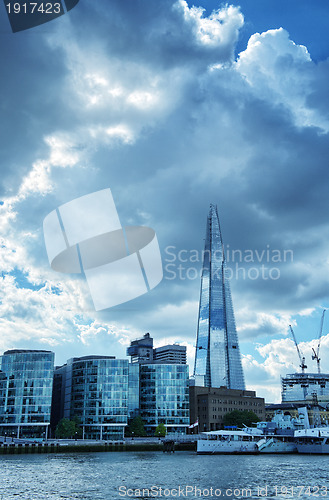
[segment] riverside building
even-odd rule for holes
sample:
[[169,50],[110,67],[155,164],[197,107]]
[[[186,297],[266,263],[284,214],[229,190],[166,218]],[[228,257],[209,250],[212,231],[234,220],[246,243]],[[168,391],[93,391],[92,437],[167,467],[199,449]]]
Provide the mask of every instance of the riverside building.
[[185,433],[189,425],[189,367],[185,364],[150,364],[150,365],[140,365],[140,415],[144,422],[147,434],[153,435],[156,428],[161,422],[165,425],[168,433]]
[[151,364],[137,363],[132,363],[109,356],[87,356],[80,358],[72,358],[64,365],[55,369],[54,380],[52,419],[52,429],[55,430],[58,423],[62,418],[80,418],[84,439],[122,439],[124,435],[124,429],[127,425],[128,419],[140,415],[144,421],[146,433],[153,436],[158,423],[164,423],[168,432],[186,433],[189,423],[189,374],[188,365],[175,363],[163,363],[155,362]]
[[232,302],[222,238],[217,208],[215,205],[211,205],[207,220],[206,234],[202,273],[196,348],[194,375],[194,386],[213,387],[218,387],[224,386],[230,389],[245,390],[245,385]]
[[50,421],[54,364],[54,353],[50,351],[14,349],[6,351],[0,358],[0,432],[2,436],[34,438],[47,438]]
[[307,400],[316,396],[318,401],[324,400],[328,402],[329,396],[329,374],[317,373],[296,373],[292,374],[289,374],[281,378],[282,390],[282,403],[289,402]]
[[116,359],[112,356],[86,356],[68,360],[66,364],[56,369],[54,380],[53,411],[52,427],[55,428],[60,419],[78,417],[81,423],[84,439],[122,439],[124,435],[124,429],[127,424],[128,416],[128,360]]
[[261,421],[265,421],[265,402],[263,398],[257,397],[255,391],[229,389],[225,387],[215,388],[211,388],[194,386],[190,386],[190,420],[191,424],[198,422],[198,432],[218,430],[223,427],[223,419],[226,414],[235,410],[242,411],[251,411],[255,413]]
[[139,398],[139,405],[138,412],[144,422],[147,435],[153,435],[157,426],[162,422],[166,427],[168,433],[185,433],[189,425],[189,368],[186,364],[186,347],[175,344],[153,349],[153,339],[148,332],[140,339],[132,341],[126,352],[132,358],[129,367],[130,375],[130,384],[137,381],[137,375],[133,376],[133,370],[138,370],[139,376],[138,387],[129,387],[129,398],[130,416],[135,416],[132,412],[137,403],[137,393]]

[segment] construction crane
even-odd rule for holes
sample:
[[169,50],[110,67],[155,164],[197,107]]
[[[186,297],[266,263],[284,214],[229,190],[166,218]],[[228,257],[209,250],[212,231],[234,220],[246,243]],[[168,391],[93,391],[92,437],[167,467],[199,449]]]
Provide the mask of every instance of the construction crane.
[[294,332],[291,325],[289,325],[290,330],[295,344],[300,361],[300,366],[304,375],[305,370],[307,367],[307,365],[305,363],[305,357],[303,357],[299,349]]
[[316,349],[312,348],[313,353],[312,358],[312,360],[316,360],[319,374],[321,373],[320,366],[320,361],[319,354],[320,344],[322,336],[324,320],[326,309],[324,309],[322,315],[320,323],[320,327],[318,339],[318,343],[316,351],[314,350]]

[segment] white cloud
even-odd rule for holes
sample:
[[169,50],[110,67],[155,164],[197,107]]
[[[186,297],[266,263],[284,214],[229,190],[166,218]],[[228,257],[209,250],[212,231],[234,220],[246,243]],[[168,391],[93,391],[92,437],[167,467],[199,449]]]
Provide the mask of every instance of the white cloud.
[[246,79],[252,90],[258,97],[277,105],[283,105],[291,112],[299,126],[318,126],[327,131],[329,124],[318,111],[311,108],[308,103],[308,96],[312,93],[315,82],[315,76],[318,72],[317,66],[311,59],[309,52],[305,46],[296,44],[290,39],[287,31],[282,28],[274,30],[269,30],[261,34],[257,33],[251,36],[246,50],[240,53],[236,65],[237,71]]
[[209,17],[203,17],[205,9],[194,6],[190,8],[185,0],[179,0],[175,5],[176,8],[183,11],[186,24],[190,26],[198,43],[207,46],[218,46],[232,43],[237,41],[239,27],[240,29],[244,22],[243,16],[238,8],[233,6],[227,6],[221,10],[213,11]]
[[119,124],[119,125],[107,128],[106,130],[106,134],[111,138],[117,139],[121,139],[124,143],[128,144],[132,143],[134,139],[132,131],[126,126],[121,124]]
[[176,340],[174,341],[181,341],[196,336],[196,329],[198,309],[198,303],[194,301],[190,301],[186,300],[181,302],[166,302],[160,305],[156,308],[148,313],[147,322],[149,329],[156,328],[159,333],[159,336],[162,340],[170,336]]
[[76,319],[75,324],[78,331],[78,337],[84,345],[92,346],[95,341],[95,337],[100,336],[111,336],[121,341],[121,343],[126,341],[127,336],[130,334],[129,330],[124,330],[124,328],[119,328],[114,324],[110,325],[106,323],[100,323],[99,321],[95,320],[88,324],[81,324]]
[[67,168],[74,167],[78,162],[80,158],[80,154],[76,149],[76,144],[62,134],[53,135],[44,137],[44,141],[49,147],[49,158],[36,160],[28,172],[22,179],[17,193],[11,196],[3,197],[3,204],[0,208],[0,225],[3,236],[7,231],[12,235],[10,225],[15,219],[19,210],[19,204],[26,200],[29,196],[45,196],[53,191],[54,185],[52,178],[52,173],[55,168]]
[[254,339],[260,336],[265,336],[282,335],[288,333],[289,324],[293,323],[292,317],[285,312],[277,312],[274,314],[262,312],[258,312],[254,309],[251,309],[245,306],[245,307],[237,309],[237,326],[239,337],[243,340],[250,338]]

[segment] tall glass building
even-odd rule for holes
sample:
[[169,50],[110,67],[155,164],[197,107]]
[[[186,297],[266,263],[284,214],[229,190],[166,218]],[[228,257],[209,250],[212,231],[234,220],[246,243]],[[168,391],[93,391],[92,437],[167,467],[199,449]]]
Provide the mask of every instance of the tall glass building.
[[18,437],[40,438],[47,437],[50,420],[54,364],[54,353],[50,351],[36,350],[8,350],[0,359],[1,370],[0,375],[0,434]]
[[140,366],[140,414],[145,424],[145,429],[148,435],[153,435],[156,428],[161,422],[165,425],[168,433],[173,432],[186,433],[186,430],[189,425],[189,370],[188,365],[170,364],[145,364]]
[[130,419],[134,418],[139,415],[140,397],[139,398],[140,384],[140,365],[137,363],[129,363],[129,367],[128,371],[129,375],[128,390],[128,418]]
[[203,261],[196,350],[194,373],[195,384],[199,386],[216,387],[226,386],[227,388],[244,390],[245,386],[231,296],[221,232],[217,208],[215,205],[211,205],[207,221],[205,248],[203,256]]
[[103,440],[114,439],[123,439],[124,429],[127,424],[128,414],[128,360],[116,359],[112,356],[86,356],[68,360],[67,364],[57,369],[55,373],[56,386],[59,393],[54,395],[54,400],[62,403],[63,411],[59,413],[58,417],[70,418],[78,417],[82,425],[84,439],[99,439]]

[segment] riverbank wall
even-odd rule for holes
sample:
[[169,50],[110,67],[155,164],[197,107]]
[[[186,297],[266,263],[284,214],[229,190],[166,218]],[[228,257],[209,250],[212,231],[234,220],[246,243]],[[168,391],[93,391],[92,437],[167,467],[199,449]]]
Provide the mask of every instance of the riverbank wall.
[[168,441],[150,442],[119,441],[92,443],[86,443],[78,441],[71,443],[46,443],[5,443],[0,445],[0,455],[25,454],[60,453],[73,452],[77,453],[82,452],[120,452],[143,451],[161,451],[165,452],[186,451],[196,451],[196,442],[171,442],[168,447]]

